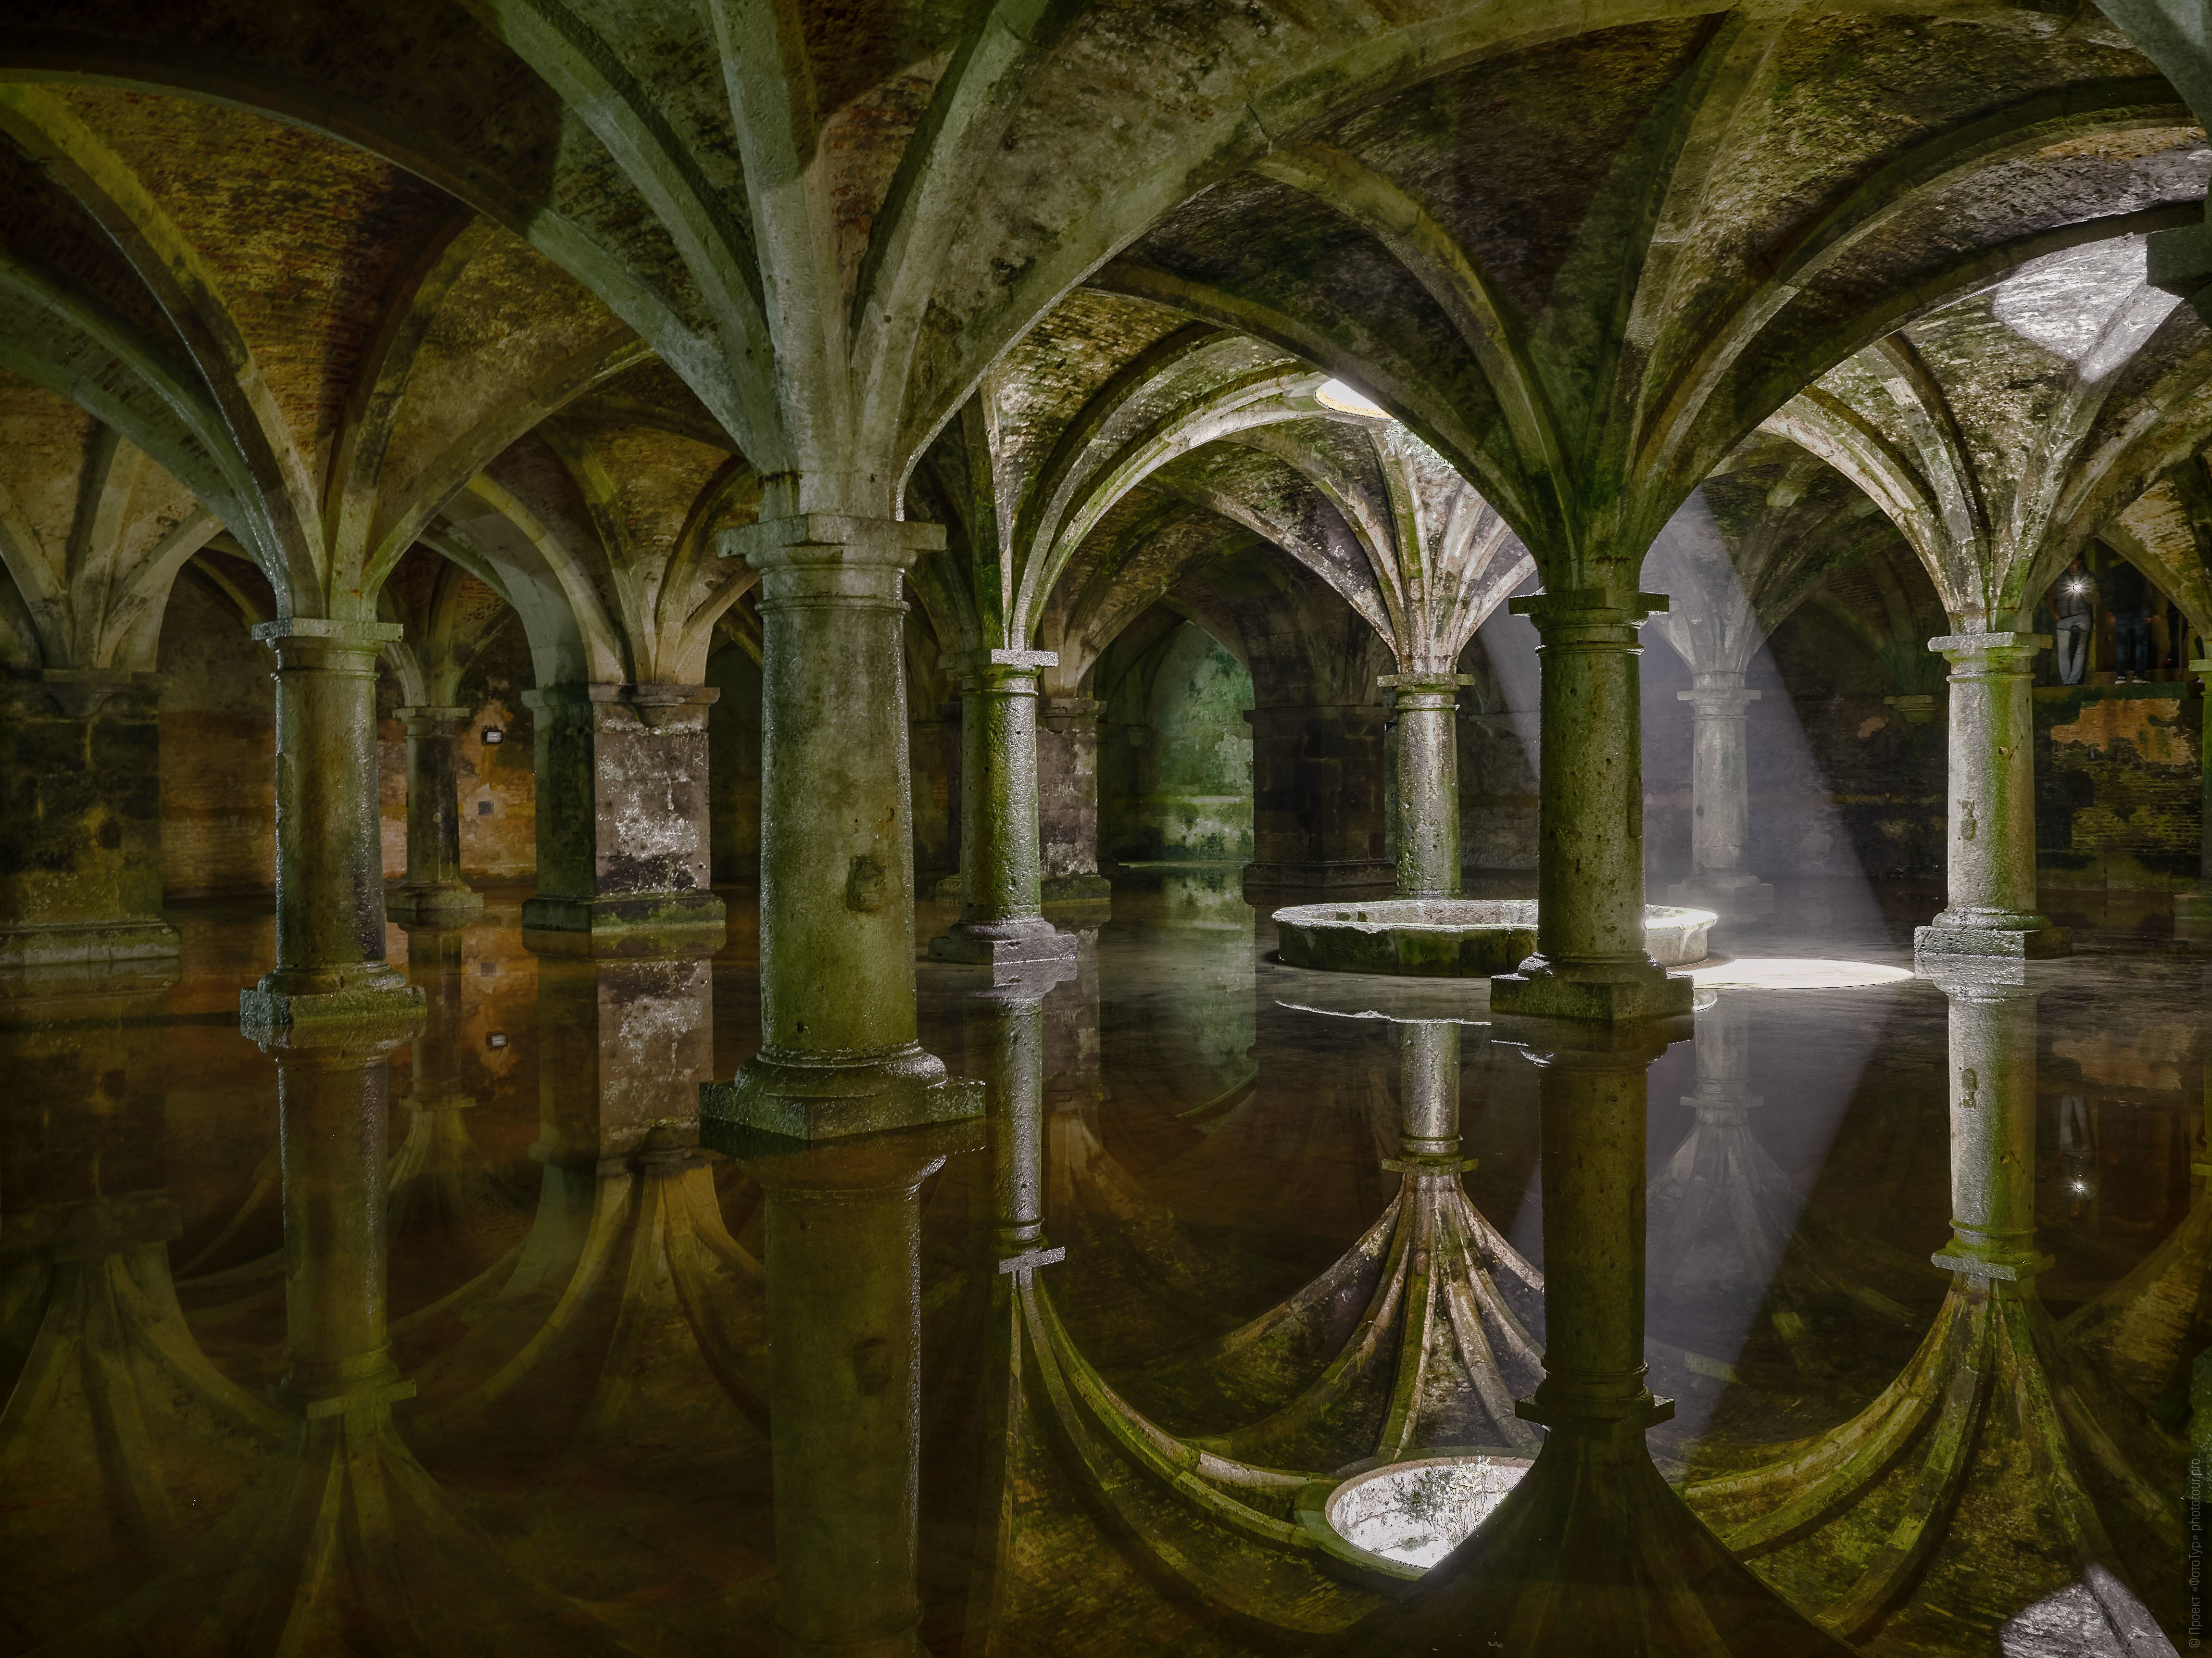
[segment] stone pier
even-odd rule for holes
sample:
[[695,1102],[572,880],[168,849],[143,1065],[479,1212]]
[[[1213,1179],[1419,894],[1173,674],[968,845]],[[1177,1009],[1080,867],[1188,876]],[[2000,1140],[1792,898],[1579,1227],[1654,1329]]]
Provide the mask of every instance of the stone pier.
[[403,883],[386,896],[386,910],[390,920],[415,925],[449,926],[481,913],[483,900],[464,880],[460,868],[457,745],[471,711],[465,707],[410,707],[396,710],[406,732],[406,872]]

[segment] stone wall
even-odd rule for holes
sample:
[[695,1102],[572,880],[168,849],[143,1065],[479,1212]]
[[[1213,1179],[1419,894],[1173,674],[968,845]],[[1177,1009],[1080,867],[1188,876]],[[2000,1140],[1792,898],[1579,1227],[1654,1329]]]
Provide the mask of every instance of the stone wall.
[[1102,721],[1099,762],[1101,853],[1118,860],[1249,860],[1252,856],[1252,733],[1242,715],[1253,703],[1252,680],[1237,661],[1204,630],[1187,623],[1155,646],[1156,656],[1115,687]]
[[161,865],[165,896],[168,900],[270,891],[274,879],[274,660],[252,637],[237,609],[188,572],[176,582],[162,625],[157,662],[168,680],[161,704]]
[[2039,688],[2034,693],[2038,860],[2040,885],[2057,890],[2107,889],[2141,891],[2191,890],[2200,872],[2203,828],[2202,692],[2191,683]]

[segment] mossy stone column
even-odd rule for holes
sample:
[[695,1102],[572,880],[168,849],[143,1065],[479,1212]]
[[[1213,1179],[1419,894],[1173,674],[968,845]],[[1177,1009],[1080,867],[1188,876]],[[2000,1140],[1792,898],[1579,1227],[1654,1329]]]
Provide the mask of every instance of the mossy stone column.
[[285,1276],[287,1370],[281,1388],[286,1402],[313,1420],[410,1396],[390,1354],[386,1320],[385,1171],[388,1159],[387,1054],[420,1032],[420,1020],[401,1016],[277,1029],[261,1035],[261,1046],[278,1062]]
[[817,513],[776,519],[723,532],[720,552],[744,557],[761,575],[763,633],[762,832],[759,940],[763,1047],[730,1084],[705,1085],[702,1132],[711,1139],[727,1127],[750,1127],[814,1140],[975,1114],[978,1090],[949,1082],[942,1062],[918,1044],[914,975],[914,879],[901,586],[902,570],[926,548],[943,545],[942,525]]
[[758,1147],[759,1135],[740,1130],[735,1148],[765,1194],[763,1235],[772,1468],[779,1595],[775,1617],[779,1652],[791,1658],[898,1658],[923,1654],[918,1581],[921,1378],[920,1184],[950,1155],[980,1145],[980,1125],[938,1125],[830,1145]]
[[2049,957],[2070,953],[2067,934],[2037,911],[2032,685],[2032,659],[2050,638],[2016,631],[1938,636],[1928,647],[1950,662],[1947,907],[1931,923],[1915,931],[1915,955]]
[[386,960],[374,701],[377,654],[402,634],[398,625],[296,618],[258,625],[252,634],[276,653],[276,958],[274,969],[241,996],[241,1019],[250,1030],[313,1022],[380,1017],[420,1009],[423,997]]
[[1638,630],[1649,615],[1666,609],[1666,596],[1589,588],[1513,599],[1511,610],[1531,616],[1540,633],[1540,752],[1538,952],[1492,981],[1492,1007],[1498,1012],[1615,1022],[1686,1013],[1692,1004],[1692,981],[1662,969],[1644,950],[1644,833]]
[[2188,670],[2205,682],[2200,688],[2200,729],[2201,813],[2200,866],[2197,890],[2176,895],[2174,910],[2177,935],[2197,939],[2212,929],[2212,658],[2191,660]]
[[1763,694],[1744,686],[1741,671],[1697,673],[1692,689],[1676,693],[1679,699],[1692,705],[1693,718],[1692,874],[1668,891],[1670,902],[1713,908],[1725,916],[1742,919],[1765,914],[1772,908],[1773,890],[1746,869],[1748,831],[1747,708]]
[[1382,677],[1380,684],[1395,692],[1396,823],[1397,865],[1395,891],[1400,897],[1456,897],[1462,888],[1460,813],[1457,756],[1456,689],[1469,678],[1450,672],[1407,672]]
[[466,708],[424,706],[396,710],[406,732],[407,790],[406,810],[407,866],[404,879],[386,898],[386,914],[393,920],[426,926],[450,925],[482,912],[483,900],[464,880],[460,867],[457,749],[459,738],[471,712]]
[[988,649],[955,659],[962,677],[961,918],[946,934],[930,941],[931,957],[950,962],[994,966],[1074,957],[1074,936],[1059,932],[1042,916],[1036,727],[1038,675],[1059,659],[1052,653]]
[[1939,971],[1935,976],[1948,1003],[1952,1242],[1933,1259],[1948,1270],[2008,1284],[2027,1282],[2048,1263],[2036,1252],[2035,1162],[2038,1028],[2035,990],[2025,983],[2025,969],[2001,964],[1978,974]]
[[661,683],[558,683],[525,693],[533,714],[538,891],[523,905],[523,927],[549,950],[720,948],[726,935],[725,905],[713,890],[707,711],[720,695],[712,686]]
[[174,962],[179,936],[162,919],[158,703],[164,677],[119,670],[51,670],[0,687],[0,970],[152,966]]

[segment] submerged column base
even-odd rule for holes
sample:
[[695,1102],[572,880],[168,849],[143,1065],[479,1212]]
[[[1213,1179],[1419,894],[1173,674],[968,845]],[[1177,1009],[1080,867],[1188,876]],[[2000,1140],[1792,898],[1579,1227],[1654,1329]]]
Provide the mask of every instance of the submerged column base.
[[404,884],[387,892],[385,907],[387,919],[402,924],[429,926],[453,925],[480,914],[483,908],[483,896],[465,884],[435,882]]
[[664,938],[676,944],[708,940],[718,949],[727,934],[725,902],[713,890],[695,889],[582,897],[537,894],[524,902],[521,926],[526,933],[575,935],[581,953],[630,947]]
[[175,961],[181,950],[176,929],[157,920],[130,919],[112,921],[45,924],[0,927],[0,970],[11,971],[52,967],[104,967]]
[[1692,1011],[1693,984],[1686,975],[1669,973],[1647,957],[1638,963],[1553,963],[1540,955],[1528,957],[1514,972],[1491,978],[1491,1006],[1493,1013],[1585,1020],[1612,1023],[1680,1016]]
[[2043,916],[2029,913],[1948,908],[1929,924],[1915,929],[1914,956],[1950,956],[2048,959],[2071,955],[2070,934]]
[[240,992],[240,1024],[250,1035],[300,1027],[418,1018],[424,1015],[428,1001],[422,989],[409,983],[404,973],[379,960],[337,969],[280,969],[264,976],[255,987]]
[[931,939],[928,949],[931,959],[957,963],[995,968],[1034,963],[1074,960],[1079,950],[1076,935],[1057,930],[1048,920],[1033,918],[1010,921],[955,923],[945,934]]
[[766,1048],[740,1066],[732,1082],[701,1084],[701,1140],[713,1149],[727,1150],[728,1130],[765,1133],[811,1143],[977,1117],[985,1110],[982,1085],[950,1077],[942,1060],[915,1042],[896,1050],[848,1058]]

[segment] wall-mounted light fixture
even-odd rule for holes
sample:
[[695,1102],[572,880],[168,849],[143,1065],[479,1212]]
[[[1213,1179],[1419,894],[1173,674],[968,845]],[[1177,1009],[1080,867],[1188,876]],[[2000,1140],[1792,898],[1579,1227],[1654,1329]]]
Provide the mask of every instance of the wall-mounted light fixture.
[[488,1048],[496,1050],[507,1048],[509,1040],[506,1033],[495,1031],[488,1034],[486,1040]]
[[502,729],[495,726],[488,726],[482,729],[481,740],[485,745],[497,745],[504,741],[504,732]]

